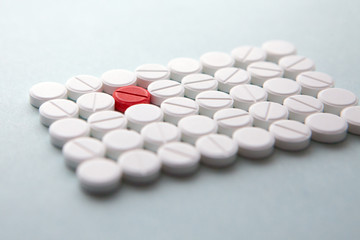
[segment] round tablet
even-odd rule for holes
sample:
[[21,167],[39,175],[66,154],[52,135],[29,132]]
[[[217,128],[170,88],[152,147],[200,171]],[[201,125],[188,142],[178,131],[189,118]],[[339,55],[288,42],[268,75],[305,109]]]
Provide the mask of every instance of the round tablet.
[[358,135],[360,135],[360,106],[352,106],[345,108],[341,113],[341,117],[345,119],[347,121],[348,125],[348,132]]
[[317,97],[318,92],[324,89],[329,88],[334,86],[334,81],[332,77],[327,74],[321,72],[309,71],[310,72],[305,72],[301,73],[296,77],[296,81],[300,84],[302,88],[301,93],[305,95],[309,95],[315,97]]
[[214,76],[215,78],[218,82],[218,89],[221,91],[228,93],[232,87],[236,86],[236,85],[249,83],[251,78],[250,73],[242,69],[234,68],[235,67],[231,67],[227,68],[223,68],[216,71]]
[[347,122],[342,118],[336,115],[328,113],[316,113],[309,116],[305,119],[305,124],[311,129],[312,133],[312,139],[319,142],[328,143],[334,143],[339,142],[345,139],[348,126]]
[[345,89],[339,88],[330,88],[322,90],[318,94],[318,98],[324,105],[324,112],[332,113],[333,114],[340,115],[340,112],[345,108],[350,106],[357,105],[358,101],[358,99],[356,95],[350,91]]
[[274,136],[276,141],[275,142],[275,146],[281,149],[291,151],[299,151],[305,149],[310,143],[311,135],[311,131],[309,127],[304,124],[297,121],[291,120],[282,120],[274,122],[270,125],[269,130]]
[[284,106],[288,109],[289,113],[289,119],[295,120],[300,122],[304,122],[306,117],[313,113],[322,112],[323,110],[323,105],[321,101],[311,96],[305,95],[295,95],[286,98],[283,103]]
[[222,52],[209,52],[205,54],[204,54],[200,57],[200,61],[203,67],[203,71],[205,74],[214,75],[214,74],[218,69],[226,67],[230,67],[234,65],[234,60],[229,54]]
[[173,97],[175,98],[170,98],[162,102],[161,107],[162,110],[164,114],[164,121],[172,123],[176,125],[180,119],[186,116],[195,115],[199,113],[199,107],[197,103],[193,100],[188,98],[182,97]]
[[159,159],[156,154],[150,151],[141,149],[137,149],[135,150],[129,151],[123,154],[119,157],[118,161],[123,170],[124,177],[127,181],[135,183],[148,183],[154,181],[158,177],[161,167],[161,163]]
[[267,101],[268,96],[267,92],[262,88],[258,86],[249,84],[242,84],[244,85],[240,85],[233,87],[230,91],[230,96],[233,98],[234,102],[234,106],[235,108],[239,108],[244,110],[248,110],[251,105],[257,102]]
[[274,142],[275,144],[275,139],[273,134],[261,128],[253,127],[244,127],[246,128],[241,128],[235,131],[233,135],[233,139],[237,142],[239,149],[238,153],[242,156],[248,158],[253,158],[255,159],[268,157],[273,152]]
[[218,126],[218,131],[220,134],[224,134],[229,136],[231,137],[234,131],[238,129],[239,128],[245,127],[252,126],[253,122],[253,119],[251,115],[247,112],[241,109],[232,108],[228,108],[226,109],[222,109],[218,111],[214,114],[213,119],[217,122]]
[[164,66],[159,64],[146,64],[139,66],[136,70],[137,81],[137,85],[146,89],[151,82],[158,80],[164,79],[168,79],[170,76],[170,72],[167,67]]
[[65,118],[77,118],[79,115],[79,109],[77,105],[77,104],[72,101],[64,99],[53,99],[55,100],[50,100],[41,105],[39,109],[40,117],[40,121],[42,124],[46,126],[50,126],[51,124],[57,120]]
[[127,108],[133,105],[144,103],[150,103],[150,93],[145,89],[141,87],[135,86],[126,86],[118,88],[114,91],[113,96],[113,97],[115,101],[115,109],[120,112],[124,113]]
[[116,70],[111,70],[106,72],[102,74],[101,79],[103,83],[103,91],[108,94],[112,95],[114,91],[120,87],[132,85],[136,85],[136,75],[132,72],[127,70],[119,69],[114,69]]
[[157,154],[162,164],[162,168],[164,172],[175,175],[187,175],[193,173],[198,167],[200,159],[200,154],[198,150],[193,146],[187,143],[181,142],[171,142],[163,145],[158,149]]
[[66,85],[66,87],[68,91],[68,97],[73,100],[75,101],[82,95],[87,93],[96,92],[101,92],[103,87],[102,81],[98,78],[93,76],[87,75],[79,75],[71,78],[67,80]]
[[296,50],[295,46],[293,44],[286,41],[280,40],[272,40],[265,42],[262,46],[262,48],[266,51],[267,55],[267,61],[276,62],[276,63],[283,57],[290,55],[295,55],[297,51]]
[[86,119],[93,113],[106,110],[114,110],[114,102],[115,104],[114,98],[110,95],[103,93],[96,92],[92,93],[88,93],[81,96],[80,96],[76,102],[80,110],[79,109],[79,114],[82,118]]
[[82,162],[77,169],[76,174],[82,188],[90,193],[101,194],[109,193],[115,191],[118,187],[120,183],[122,174],[121,168],[116,162],[103,158],[95,158],[90,160]]
[[195,73],[201,73],[202,69],[202,67],[201,63],[197,60],[189,58],[177,58],[172,60],[168,63],[168,67],[170,71],[170,78],[179,82],[181,82],[182,78],[186,76],[187,75]]
[[76,169],[79,164],[87,160],[100,157],[104,157],[106,152],[105,145],[100,141],[96,139],[88,137],[81,137],[69,141],[65,144],[62,150],[66,165],[72,169]]
[[127,120],[123,114],[119,112],[113,111],[102,111],[91,114],[87,121],[89,123],[91,131],[91,136],[101,140],[104,135],[109,132],[113,130],[120,129],[125,129],[127,126]]
[[127,151],[135,149],[142,148],[144,143],[143,141],[143,137],[138,133],[132,130],[122,129],[117,129],[119,130],[114,130],[109,132],[105,134],[102,140],[105,145],[107,150],[106,155],[110,158],[115,160],[122,154]]
[[49,100],[58,99],[66,99],[67,97],[67,90],[64,85],[54,82],[40,82],[31,87],[29,91],[30,100],[30,104],[37,108],[38,108],[45,102]]
[[184,95],[184,87],[179,82],[171,80],[159,80],[154,82],[153,82],[148,86],[148,90],[151,95],[151,103],[160,106],[162,102],[168,98],[175,97],[183,97]]
[[52,144],[57,147],[62,148],[65,143],[70,140],[75,138],[89,136],[90,132],[90,128],[86,121],[80,119],[72,118],[65,118],[54,122],[51,126],[50,125],[49,132]]
[[293,79],[295,80],[298,75],[303,72],[311,71],[315,70],[315,65],[314,61],[310,59],[303,56],[293,55],[289,56],[287,56],[280,59],[279,62],[279,66],[283,68],[284,70],[284,77],[287,78]]
[[278,78],[283,76],[283,70],[281,67],[274,63],[268,62],[256,62],[251,64],[247,67],[247,71],[251,74],[251,83],[259,86],[263,86],[264,82],[269,79],[274,78]]
[[233,100],[231,96],[228,94],[223,92],[217,91],[207,91],[200,93],[196,96],[196,100],[194,100],[198,103],[199,107],[199,110],[201,115],[205,115],[211,117],[213,117],[214,113],[218,110],[226,108],[232,108],[233,104]]
[[238,68],[246,69],[248,65],[252,63],[261,61],[265,61],[266,57],[266,52],[262,49],[257,47],[251,46],[241,46],[232,50],[231,54],[235,61],[234,67],[240,67]]
[[163,121],[163,114],[162,110],[158,107],[154,105],[150,104],[138,104],[130,107],[125,111],[125,117],[127,118],[128,122],[128,126],[129,128],[139,132],[140,132],[141,128],[147,124],[154,122],[159,122]]
[[284,78],[273,78],[268,80],[264,83],[263,87],[268,94],[268,101],[276,102],[282,104],[285,98],[294,95],[300,94],[301,90],[301,87],[297,82],[290,79]]
[[184,77],[181,82],[183,85],[185,89],[185,96],[192,99],[195,99],[196,95],[201,92],[209,90],[217,90],[218,84],[217,80],[215,80],[212,76],[205,74],[191,74]]
[[270,126],[270,124],[278,120],[287,119],[288,117],[288,112],[287,108],[282,105],[278,103],[270,102],[261,102],[253,104],[249,109],[249,114],[253,117],[254,121],[254,126],[256,127],[260,127],[266,129]]
[[180,128],[182,135],[182,140],[189,143],[194,144],[199,137],[209,134],[214,133],[216,133],[218,128],[216,121],[206,116],[198,115],[191,115],[193,116],[188,116],[181,119],[178,123],[178,127]]

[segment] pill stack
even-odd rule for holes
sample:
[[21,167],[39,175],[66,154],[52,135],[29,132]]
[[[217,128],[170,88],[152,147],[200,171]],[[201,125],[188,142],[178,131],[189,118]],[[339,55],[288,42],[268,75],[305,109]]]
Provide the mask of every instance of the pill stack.
[[177,58],[170,61],[167,66],[156,64],[145,64],[138,67],[134,72],[118,69],[105,72],[100,78],[87,75],[80,75],[70,78],[65,85],[51,82],[42,82],[35,85],[30,89],[30,104],[39,109],[41,123],[49,128],[51,143],[62,150],[66,165],[75,170],[81,186],[90,193],[110,193],[117,189],[122,178],[129,182],[140,184],[154,182],[162,170],[167,173],[179,176],[193,174],[201,163],[214,167],[223,167],[231,165],[238,156],[255,159],[268,157],[273,151],[274,147],[289,151],[299,151],[305,149],[310,143],[310,139],[325,143],[334,143],[342,141],[348,132],[360,136],[360,108],[357,96],[350,91],[334,87],[334,79],[327,74],[315,70],[315,63],[309,58],[297,55],[297,51],[294,45],[285,41],[275,40],[266,42],[260,47],[242,46],[235,49],[229,54],[221,52],[210,52],[205,54],[198,60],[187,58]]

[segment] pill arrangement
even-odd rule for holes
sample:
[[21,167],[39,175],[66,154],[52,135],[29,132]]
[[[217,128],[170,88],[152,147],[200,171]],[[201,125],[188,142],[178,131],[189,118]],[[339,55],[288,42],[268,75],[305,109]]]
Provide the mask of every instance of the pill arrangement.
[[297,55],[297,51],[294,45],[288,42],[277,40],[263,43],[261,48],[253,46],[243,46],[236,48],[229,54],[221,52],[210,52],[201,56],[199,60],[187,58],[177,58],[170,61],[167,66],[156,64],[145,64],[140,66],[133,72],[121,69],[107,71],[99,78],[87,75],[80,75],[70,78],[65,85],[51,82],[42,82],[34,85],[30,90],[30,104],[39,109],[41,123],[49,129],[51,143],[62,150],[66,165],[75,171],[82,188],[91,193],[109,193],[117,189],[122,179],[134,183],[151,183],[159,176],[161,170],[169,174],[180,176],[191,174],[195,172],[200,163],[214,167],[224,167],[232,164],[238,155],[250,159],[267,158],[273,151],[274,147],[288,151],[299,151],[305,149],[312,140],[324,143],[335,143],[344,140],[348,132],[360,136],[360,108],[357,96],[349,90],[334,87],[334,79],[327,74],[315,71],[315,62],[309,58]]

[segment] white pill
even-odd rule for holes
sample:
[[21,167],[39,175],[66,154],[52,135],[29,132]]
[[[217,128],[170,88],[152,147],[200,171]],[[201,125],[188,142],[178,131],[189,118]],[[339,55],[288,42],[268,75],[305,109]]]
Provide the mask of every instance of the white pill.
[[275,139],[273,134],[261,128],[255,127],[244,127],[246,128],[241,128],[235,131],[233,135],[233,139],[237,142],[239,148],[238,153],[242,156],[247,158],[251,158],[255,159],[268,157],[273,151],[274,146],[275,142]]
[[203,73],[211,75],[214,75],[217,70],[221,68],[230,67],[234,65],[234,60],[229,54],[222,52],[210,52],[205,54],[204,54],[200,57],[200,61],[203,67]]
[[352,92],[348,90],[340,88],[329,88],[323,90],[318,93],[318,98],[324,105],[324,112],[333,113],[331,114],[339,115],[342,110],[347,107],[357,105],[358,101],[358,99],[356,95]]
[[192,99],[195,99],[196,95],[201,92],[209,90],[217,90],[218,86],[218,82],[212,76],[205,74],[191,74],[184,77],[181,82],[183,85],[185,89],[185,96]]
[[290,79],[284,78],[273,78],[268,80],[264,83],[263,87],[268,94],[268,101],[276,102],[282,104],[285,98],[290,97],[288,96],[296,95],[300,94],[301,90],[301,87],[297,82]]
[[162,110],[164,114],[164,121],[172,123],[176,125],[180,119],[186,116],[195,115],[199,113],[199,107],[197,103],[193,100],[188,98],[182,97],[173,97],[175,98],[170,98],[162,102],[161,107]]
[[232,87],[233,87],[240,84],[245,84],[250,83],[251,78],[250,73],[242,69],[240,69],[232,67],[227,67],[229,68],[223,68],[216,71],[214,76],[215,78],[218,82],[218,89],[221,91],[228,93]]
[[202,69],[202,67],[201,63],[197,60],[189,58],[177,58],[172,60],[168,63],[168,67],[170,71],[170,78],[179,82],[181,82],[182,78],[186,76],[187,75],[195,73],[201,73]]
[[128,123],[128,128],[132,129],[139,132],[140,132],[141,128],[147,124],[154,122],[159,122],[163,121],[163,114],[162,110],[158,107],[154,105],[150,104],[136,104],[126,109],[125,114],[126,119],[127,117]]
[[159,64],[146,64],[139,66],[136,70],[137,81],[137,85],[144,88],[147,88],[150,83],[154,81],[164,79],[168,79],[170,76],[170,72],[167,67],[164,66]]
[[291,120],[281,120],[275,122],[270,125],[269,130],[274,135],[275,139],[275,146],[281,149],[291,151],[299,151],[305,149],[310,143],[311,135],[311,131],[309,127],[304,124],[297,121]]
[[234,67],[240,67],[238,68],[246,69],[248,65],[252,63],[261,61],[265,61],[266,57],[266,52],[262,49],[257,47],[251,46],[241,46],[232,50],[231,54],[235,61]]
[[65,144],[62,150],[66,165],[72,169],[76,169],[78,165],[86,160],[105,156],[106,150],[105,145],[100,141],[96,139],[88,137],[81,137],[69,141]]
[[270,124],[276,121],[289,118],[288,117],[288,112],[287,108],[282,105],[278,103],[272,102],[261,102],[253,104],[249,109],[249,114],[253,117],[254,121],[254,123],[253,121],[255,127],[260,127],[266,129],[270,126]]
[[115,111],[102,111],[91,114],[87,121],[90,125],[91,132],[91,136],[101,140],[105,134],[113,130],[119,129],[123,129],[127,127],[127,120],[123,114],[119,112]]
[[279,62],[279,66],[283,68],[284,70],[284,77],[287,78],[293,79],[295,80],[298,75],[304,72],[311,71],[315,70],[315,65],[314,61],[310,59],[303,56],[293,55],[289,56],[287,56],[280,59]]
[[96,92],[100,92],[103,90],[103,86],[102,81],[98,78],[93,76],[87,75],[79,75],[71,78],[67,80],[66,85],[66,87],[68,91],[68,97],[73,100],[75,101],[82,95],[87,93]]
[[137,149],[135,150],[129,151],[123,154],[119,157],[118,162],[122,168],[125,180],[135,183],[148,183],[154,181],[158,177],[161,167],[161,163],[159,159],[156,154],[150,151],[141,149]]
[[280,40],[271,40],[273,41],[268,41],[263,44],[262,47],[266,52],[267,54],[267,61],[276,62],[276,63],[283,57],[290,55],[295,55],[297,51],[296,50],[295,46],[293,44],[286,41]]
[[186,175],[194,172],[198,167],[200,159],[200,154],[198,150],[193,146],[187,143],[181,142],[171,142],[165,144],[158,149],[157,154],[162,164],[162,168],[164,172],[175,175]]
[[345,119],[347,121],[348,125],[348,132],[358,135],[360,135],[360,106],[352,106],[345,108],[341,113],[341,117]]
[[307,72],[304,72],[298,75],[296,79],[297,82],[301,85],[302,89],[301,93],[307,95],[314,96],[312,97],[317,97],[318,92],[324,89],[326,89],[334,86],[334,81],[332,77],[327,74],[320,72],[311,71]]
[[116,162],[103,158],[95,158],[90,160],[82,162],[77,169],[76,174],[82,188],[87,191],[91,193],[98,194],[104,194],[114,192],[118,187],[120,183],[122,174],[121,168]]
[[323,107],[324,107],[321,101],[311,96],[305,95],[296,95],[288,97],[284,100],[283,105],[288,109],[289,113],[289,119],[295,120],[300,122],[304,122],[306,117],[314,113],[321,112],[323,111]]
[[117,129],[119,130],[114,130],[109,132],[105,134],[102,140],[105,145],[107,150],[106,155],[110,158],[114,160],[118,159],[119,156],[125,152],[131,150],[135,149],[142,148],[144,143],[143,138],[140,134],[132,130],[122,129]]
[[241,109],[232,108],[228,108],[226,109],[222,109],[216,112],[213,117],[216,122],[217,122],[218,126],[218,131],[220,134],[224,134],[229,136],[231,137],[234,131],[240,128],[245,127],[252,126],[253,122],[253,119],[251,115],[247,112]]
[[182,140],[189,143],[194,144],[199,137],[209,134],[214,133],[216,133],[218,128],[216,121],[206,116],[198,115],[191,115],[193,116],[188,116],[181,119],[178,123],[178,127],[180,128],[182,135]]
[[30,103],[32,105],[37,108],[38,108],[45,102],[49,100],[58,99],[66,99],[67,97],[67,90],[64,85],[54,82],[41,82],[32,86],[29,91]]
[[184,95],[184,89],[183,85],[176,81],[170,80],[160,80],[153,82],[148,86],[148,90],[151,95],[151,103],[160,106],[163,101],[169,98],[174,97],[183,97]]
[[79,109],[77,105],[77,104],[72,101],[64,99],[53,99],[55,100],[50,100],[41,105],[39,109],[40,117],[40,121],[42,124],[46,126],[50,126],[51,124],[57,120],[65,118],[77,118],[79,115]]
[[90,135],[90,128],[87,122],[83,120],[74,118],[65,118],[54,122],[49,128],[49,132],[52,144],[57,147],[62,148],[65,143],[70,140],[76,138],[81,137],[85,137]]
[[316,113],[309,116],[305,119],[305,124],[311,129],[312,133],[312,139],[319,142],[328,143],[334,143],[339,142],[345,139],[348,126],[347,122],[342,118],[336,115],[329,113]]
[[235,108],[239,108],[247,111],[251,105],[257,102],[267,101],[268,96],[267,92],[262,88],[258,86],[249,84],[242,84],[244,85],[240,85],[233,87],[230,91],[230,95],[233,99],[234,100],[234,104],[233,104]]
[[101,79],[103,83],[103,91],[108,94],[112,95],[114,91],[118,88],[123,86],[136,85],[136,77],[135,73],[132,72],[127,70],[119,69],[115,69],[106,72],[102,74]]
[[114,110],[114,106],[115,102],[113,97],[112,96],[105,93],[93,92],[95,93],[88,93],[83,95],[78,98],[76,102],[79,108],[79,115],[84,119],[86,119],[93,113],[106,110]]
[[199,111],[201,115],[204,115],[209,117],[213,117],[214,113],[219,110],[221,109],[228,108],[232,108],[233,104],[233,100],[231,96],[228,94],[223,92],[217,91],[206,91],[201,93],[200,93],[196,96],[196,100],[194,100],[198,103],[199,107]]
[[276,64],[271,62],[256,62],[251,64],[247,67],[247,71],[251,74],[251,83],[259,86],[263,86],[264,82],[269,79],[274,78],[282,77],[284,72],[282,68]]

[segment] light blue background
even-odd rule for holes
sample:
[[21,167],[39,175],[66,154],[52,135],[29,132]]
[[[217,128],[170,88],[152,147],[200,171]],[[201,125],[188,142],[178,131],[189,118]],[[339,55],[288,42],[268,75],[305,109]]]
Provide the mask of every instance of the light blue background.
[[202,166],[193,177],[182,179],[162,175],[157,183],[148,187],[137,187],[124,183],[119,191],[110,197],[92,197],[80,190],[74,173],[66,168],[59,150],[51,146],[46,128],[39,123],[37,110],[28,104],[28,88],[40,81],[53,81],[64,83],[70,77],[77,74],[88,74],[99,76],[105,71],[115,68],[134,69],[145,62],[165,64],[173,58],[181,56],[199,58],[202,53],[216,50],[230,52],[233,48],[245,44],[260,45],[268,39],[285,39],[296,44],[299,53],[315,60],[318,70],[331,74],[336,80],[336,86],[350,89],[360,97],[359,73],[360,53],[359,15],[360,1],[305,0],[301,1],[278,0],[232,1],[115,1],[35,0],[31,1],[1,0],[0,5],[0,115],[1,119],[0,144],[0,240],[23,239],[45,240],[54,239],[228,239],[360,239],[360,136],[349,135],[345,142],[334,145],[312,143],[310,148],[300,153],[288,153],[277,150],[269,160],[259,164],[241,158],[229,169],[217,170]]

